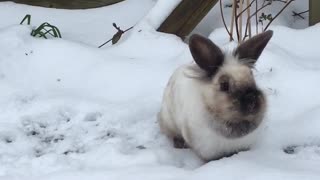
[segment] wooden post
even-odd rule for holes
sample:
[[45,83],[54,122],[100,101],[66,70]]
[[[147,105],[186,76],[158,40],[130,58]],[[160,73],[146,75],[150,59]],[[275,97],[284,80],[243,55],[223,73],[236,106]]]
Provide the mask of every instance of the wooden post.
[[309,10],[310,8],[309,14],[310,12],[309,19],[309,24],[310,26],[320,22],[320,0],[309,0]]
[[31,5],[35,6],[39,6],[51,8],[68,9],[82,9],[95,8],[109,5],[123,1],[125,0],[11,0],[14,2],[18,3]]
[[160,26],[158,29],[158,31],[162,32],[175,34],[183,39],[192,32],[192,31],[200,22],[212,8],[218,1],[219,0],[182,0],[182,1],[174,10],[168,17]]

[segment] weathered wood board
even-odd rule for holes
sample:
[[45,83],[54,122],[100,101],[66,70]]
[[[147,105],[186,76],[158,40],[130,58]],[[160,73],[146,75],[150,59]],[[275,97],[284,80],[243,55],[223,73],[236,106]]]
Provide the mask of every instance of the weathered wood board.
[[309,14],[310,12],[309,19],[309,24],[310,26],[320,22],[320,0],[309,0],[309,11],[310,9]]
[[12,0],[13,2],[31,5],[36,6],[47,7],[51,8],[68,9],[82,9],[95,8],[109,5],[114,4],[125,0]]
[[200,22],[207,14],[218,1],[219,0],[183,0],[175,9],[169,16],[161,25],[158,29],[158,31],[167,33],[171,33],[176,35],[182,38],[185,38]]

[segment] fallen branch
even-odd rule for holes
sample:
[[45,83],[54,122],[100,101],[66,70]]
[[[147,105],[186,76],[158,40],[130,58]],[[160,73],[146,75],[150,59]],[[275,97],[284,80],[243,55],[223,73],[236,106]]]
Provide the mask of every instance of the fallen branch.
[[298,13],[294,11],[292,11],[293,13],[292,17],[293,15],[294,17],[297,16],[303,19],[304,19],[306,18],[301,15],[310,11],[308,10]]
[[111,41],[112,41],[112,44],[115,44],[119,41],[123,34],[132,29],[133,29],[134,26],[131,27],[123,31],[124,30],[120,30],[122,29],[115,24],[117,23],[113,23],[113,26],[118,30],[116,34],[113,35],[113,37],[98,47],[99,48],[103,47],[105,45]]

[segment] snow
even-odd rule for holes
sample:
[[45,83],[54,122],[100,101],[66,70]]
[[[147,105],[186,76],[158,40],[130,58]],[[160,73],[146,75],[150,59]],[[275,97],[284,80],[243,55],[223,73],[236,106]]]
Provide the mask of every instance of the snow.
[[26,14],[31,14],[31,25],[38,27],[42,22],[47,22],[58,27],[64,39],[80,42],[87,44],[92,45],[97,47],[114,35],[116,30],[112,25],[114,22],[124,30],[134,25],[146,15],[150,9],[155,4],[155,0],[126,0],[126,1],[110,6],[100,8],[85,10],[68,10],[45,8],[36,7],[11,3],[13,2],[1,2],[0,10],[2,17],[7,17],[0,20],[0,27],[4,27],[20,23],[20,22]]
[[[160,179],[246,179],[250,180],[289,179],[293,180],[308,179],[320,179],[320,117],[319,74],[320,66],[318,48],[320,25],[304,29],[292,29],[291,24],[300,25],[291,21],[279,21],[277,26],[272,26],[274,36],[258,62],[255,73],[257,81],[268,96],[268,113],[263,126],[263,135],[259,141],[250,151],[242,152],[234,156],[205,164],[189,150],[174,149],[168,140],[160,132],[155,118],[160,106],[163,90],[173,70],[182,64],[193,61],[187,46],[177,36],[156,32],[155,29],[179,1],[151,0],[142,0],[127,0],[122,3],[108,7],[88,10],[58,10],[27,6],[6,2],[0,2],[0,16],[5,17],[0,24],[0,179],[69,179],[124,179]],[[59,27],[62,33],[63,39],[40,39],[29,36],[32,27],[17,25],[26,13],[32,14],[32,26],[48,21]],[[96,47],[114,34],[112,21],[123,27],[137,24],[118,44],[100,49]],[[229,49],[235,44],[229,44],[224,28],[217,28],[210,34],[210,38],[219,45]],[[125,15],[121,10],[130,7],[130,15]],[[305,4],[298,7],[304,9]],[[289,16],[284,14],[284,19]]]
[[158,1],[157,2],[150,12],[149,12],[144,21],[148,22],[148,24],[152,25],[153,29],[157,29],[161,24],[170,14],[174,9],[182,0],[171,0],[170,2],[168,1],[163,0],[161,1],[162,0]]

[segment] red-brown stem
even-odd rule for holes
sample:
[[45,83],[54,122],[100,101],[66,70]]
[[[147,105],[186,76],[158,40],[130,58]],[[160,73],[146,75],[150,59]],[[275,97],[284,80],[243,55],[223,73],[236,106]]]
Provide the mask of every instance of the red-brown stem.
[[[242,22],[243,17],[242,19],[242,15],[243,14],[237,16],[237,17],[239,20],[239,25],[240,23],[239,30],[239,35],[240,39],[239,37],[239,43],[243,42],[242,41],[242,26],[243,28],[242,24],[243,20]],[[240,3],[239,8],[242,13],[243,10],[243,6],[244,0],[240,0]]]
[[223,23],[224,26],[230,38],[230,41],[233,41],[233,39],[232,35],[228,29],[225,21],[223,10],[222,4],[222,0],[220,0],[220,11]]
[[235,19],[235,23],[237,36],[238,43],[240,40],[239,27],[237,15],[237,6],[237,1],[236,0],[233,2],[236,2],[234,5],[235,7],[235,15],[234,13]]
[[249,20],[252,20],[250,19],[263,9],[268,6],[272,4],[271,3],[267,3],[269,4],[266,4],[258,9],[258,10],[251,15],[249,15],[251,16],[247,18],[247,22],[245,32],[247,34],[249,23],[248,24]]
[[231,24],[230,31],[232,39],[229,40],[232,41],[233,37],[234,26],[235,22],[235,16],[236,2],[238,0],[233,0],[232,13],[231,20]]

